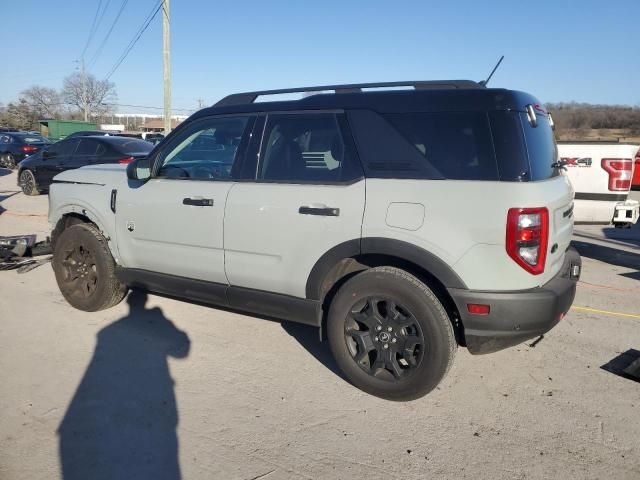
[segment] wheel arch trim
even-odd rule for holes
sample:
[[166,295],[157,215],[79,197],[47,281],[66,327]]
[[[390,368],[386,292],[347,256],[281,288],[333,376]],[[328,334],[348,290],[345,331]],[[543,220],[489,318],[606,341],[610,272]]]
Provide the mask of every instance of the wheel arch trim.
[[428,272],[447,288],[467,289],[466,284],[450,266],[436,255],[418,246],[400,240],[381,237],[365,237],[347,241],[335,246],[322,255],[314,265],[308,277],[305,290],[307,299],[321,300],[328,289],[338,280],[349,273],[369,268],[357,262],[358,257],[366,255],[379,255],[390,256],[414,264]]
[[64,217],[72,215],[84,217],[97,226],[100,231],[105,237],[110,250],[115,260],[118,261],[119,257],[116,239],[111,233],[106,220],[93,208],[82,200],[76,199],[59,206],[49,216],[50,226],[55,229],[58,224]]

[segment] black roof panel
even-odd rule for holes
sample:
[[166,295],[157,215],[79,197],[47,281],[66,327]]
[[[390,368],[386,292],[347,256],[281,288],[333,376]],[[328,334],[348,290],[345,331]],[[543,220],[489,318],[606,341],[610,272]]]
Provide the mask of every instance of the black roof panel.
[[[196,112],[192,118],[218,114],[251,113],[280,111],[366,109],[377,111],[381,113],[395,113],[417,111],[453,111],[524,110],[525,105],[540,103],[536,98],[526,93],[507,89],[491,89],[470,81],[456,81],[462,86],[438,88],[435,84],[443,85],[446,81],[433,83],[429,88],[418,88],[416,83],[416,88],[404,90],[357,90],[355,88],[369,88],[357,86],[351,91],[349,85],[339,86],[312,87],[304,89],[289,89],[237,94],[226,97],[215,105]],[[297,100],[254,102],[256,96],[295,92],[305,92],[322,91]],[[326,93],[326,90],[335,89],[336,93]]]

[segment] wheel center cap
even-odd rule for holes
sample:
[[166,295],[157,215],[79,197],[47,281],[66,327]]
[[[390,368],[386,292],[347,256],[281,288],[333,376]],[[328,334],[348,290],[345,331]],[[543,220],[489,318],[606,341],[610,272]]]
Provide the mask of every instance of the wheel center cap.
[[390,339],[390,334],[386,332],[380,332],[379,336],[379,340],[384,343],[387,343]]

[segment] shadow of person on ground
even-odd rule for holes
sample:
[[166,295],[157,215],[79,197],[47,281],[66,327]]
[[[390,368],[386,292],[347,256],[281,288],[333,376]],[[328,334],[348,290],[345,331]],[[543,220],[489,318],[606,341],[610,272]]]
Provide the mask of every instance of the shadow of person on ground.
[[190,341],[187,335],[178,329],[164,315],[160,308],[144,309],[148,294],[134,289],[127,298],[130,309],[129,314],[104,328],[97,334],[97,344],[90,363],[59,427],[59,451],[63,478],[67,480],[86,479],[179,479],[181,475],[178,457],[178,443],[176,431],[178,416],[173,382],[168,367],[168,357],[183,358],[189,354]]
[[8,175],[12,173],[12,171],[13,170],[1,167],[0,168],[0,177]]

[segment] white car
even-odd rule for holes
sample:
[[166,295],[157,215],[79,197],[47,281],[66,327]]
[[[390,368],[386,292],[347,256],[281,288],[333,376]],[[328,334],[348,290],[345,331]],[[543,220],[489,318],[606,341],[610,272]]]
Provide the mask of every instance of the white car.
[[613,223],[617,226],[627,226],[637,222],[640,203],[632,200],[627,200],[633,176],[634,160],[639,150],[638,145],[613,142],[570,142],[558,142],[559,157],[575,190],[575,204],[574,213],[576,222],[586,223],[607,224]]
[[[61,292],[71,305],[85,311],[99,311],[121,302],[130,286],[319,327],[325,333],[337,363],[351,383],[368,392],[392,400],[416,399],[433,389],[449,370],[458,344],[475,354],[494,352],[546,333],[563,318],[573,301],[582,261],[570,244],[573,230],[573,191],[559,164],[549,117],[535,98],[522,92],[490,88],[472,81],[404,82],[411,89],[379,91],[398,83],[330,86],[232,95],[195,114],[170,133],[148,156],[128,165],[93,165],[57,175],[51,188],[49,217],[54,247],[53,266]],[[255,103],[256,97],[295,92],[313,92],[300,100]]]

